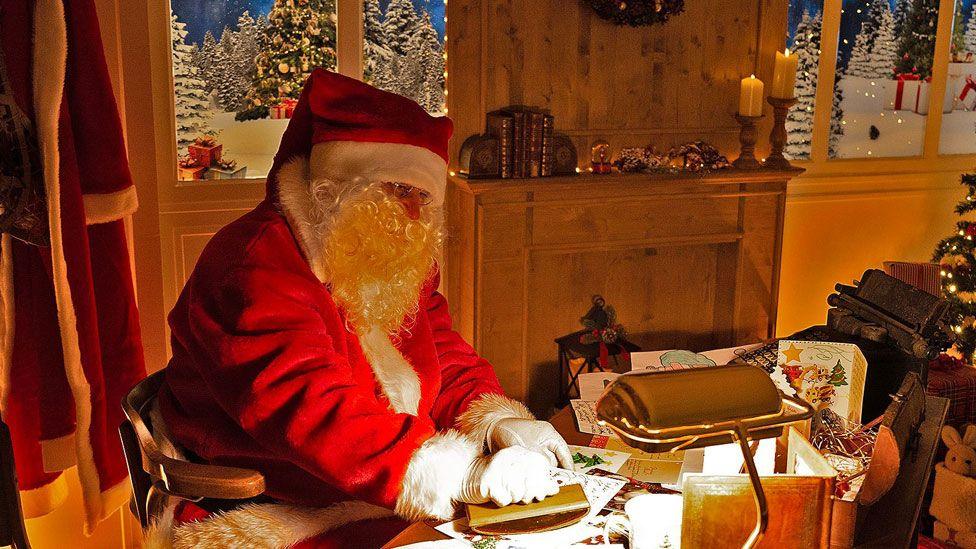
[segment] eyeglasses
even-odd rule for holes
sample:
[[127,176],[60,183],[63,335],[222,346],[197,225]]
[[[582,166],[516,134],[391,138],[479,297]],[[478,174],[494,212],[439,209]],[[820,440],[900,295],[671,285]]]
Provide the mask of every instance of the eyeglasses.
[[385,185],[388,191],[396,198],[400,200],[410,199],[415,197],[420,205],[428,205],[432,203],[433,199],[430,193],[413,186],[405,184],[393,182],[386,182]]

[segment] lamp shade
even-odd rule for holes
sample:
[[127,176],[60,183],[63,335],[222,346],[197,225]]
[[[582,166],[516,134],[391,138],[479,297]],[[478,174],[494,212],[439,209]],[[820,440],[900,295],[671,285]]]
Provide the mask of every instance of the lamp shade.
[[784,398],[771,379],[763,370],[749,365],[730,365],[698,369],[638,372],[621,376],[605,390],[596,407],[598,417],[623,438],[627,444],[648,452],[668,451],[676,447],[691,448],[735,442],[729,431],[734,424],[741,424],[747,431],[751,440],[778,436],[784,423],[809,417],[808,408]]

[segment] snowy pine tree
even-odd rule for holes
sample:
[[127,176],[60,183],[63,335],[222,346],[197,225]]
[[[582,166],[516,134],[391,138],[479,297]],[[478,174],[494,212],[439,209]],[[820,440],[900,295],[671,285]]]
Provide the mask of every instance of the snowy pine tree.
[[197,67],[194,62],[194,48],[185,42],[186,34],[185,23],[178,21],[176,14],[171,12],[171,32],[176,130],[178,147],[181,152],[198,136],[205,132],[211,117],[209,109],[209,100],[204,81],[199,78]]
[[812,18],[806,11],[797,27],[792,48],[798,57],[798,66],[795,90],[796,103],[789,111],[786,122],[787,140],[784,150],[785,156],[790,159],[809,159],[813,125],[813,113],[816,91],[818,71],[821,24],[821,15],[819,14]]
[[444,62],[442,48],[428,13],[424,13],[418,24],[417,30],[409,43],[410,54],[418,63],[421,73],[420,88],[418,94],[414,99],[429,112],[438,113],[443,111],[445,101],[444,84]]
[[966,52],[976,54],[976,4],[974,4],[968,21],[966,24],[964,35],[964,47]]
[[380,67],[388,63],[392,53],[388,47],[382,21],[382,14],[378,0],[364,0],[364,81],[375,84],[375,76]]
[[409,44],[410,40],[417,30],[419,21],[411,0],[391,0],[387,8],[383,24],[383,33],[386,38],[387,46],[395,53],[401,56],[408,56]]
[[906,22],[911,11],[911,6],[912,0],[895,0],[895,5],[892,11],[893,13],[895,23],[894,32],[896,39],[900,40],[904,29],[905,22]]
[[938,0],[911,0],[911,6],[907,16],[903,23],[899,37],[898,54],[896,69],[898,73],[916,73],[923,79],[931,76],[936,36],[936,23],[938,15]]
[[839,75],[835,79],[834,86],[834,90],[831,113],[831,119],[830,132],[828,140],[828,156],[831,158],[837,158],[837,147],[841,138],[844,134],[844,127],[842,122],[844,115],[841,105],[843,100],[843,91],[840,85],[843,76]]
[[867,9],[859,31],[855,39],[855,43],[851,51],[851,56],[848,62],[845,74],[853,77],[874,78],[872,71],[868,67],[870,53],[878,34],[882,19],[886,14],[890,14],[890,9],[887,0],[872,0]]
[[334,69],[336,62],[336,37],[335,0],[276,0],[268,16],[268,29],[264,45],[256,57],[256,70],[244,103],[235,118],[240,120],[268,117],[269,107],[286,98],[298,98],[304,83],[313,69],[320,67]]
[[225,112],[236,111],[247,90],[247,82],[237,55],[237,34],[226,27],[222,32],[219,45],[213,61],[214,89],[218,106]]
[[877,32],[864,67],[865,78],[884,79],[892,79],[897,56],[897,43],[894,31],[894,16],[890,10],[885,9],[881,15]]
[[209,95],[213,90],[213,76],[214,61],[218,47],[217,42],[212,32],[208,30],[205,34],[201,47],[195,54],[195,64],[198,69],[198,74],[205,83],[205,89]]

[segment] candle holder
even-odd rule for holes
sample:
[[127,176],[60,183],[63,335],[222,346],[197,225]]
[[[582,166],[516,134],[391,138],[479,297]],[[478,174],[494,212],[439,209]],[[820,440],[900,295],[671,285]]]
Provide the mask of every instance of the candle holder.
[[782,99],[784,98],[767,97],[768,103],[772,105],[774,110],[774,121],[772,130],[770,135],[771,151],[769,155],[762,164],[762,169],[779,170],[789,170],[793,168],[789,161],[783,156],[783,151],[787,138],[785,123],[789,108],[798,101],[794,98]]
[[743,170],[755,170],[759,168],[760,164],[755,156],[755,145],[757,141],[757,130],[756,125],[763,115],[755,116],[746,116],[736,113],[735,118],[740,125],[740,132],[739,136],[741,147],[740,155],[732,164],[735,168]]

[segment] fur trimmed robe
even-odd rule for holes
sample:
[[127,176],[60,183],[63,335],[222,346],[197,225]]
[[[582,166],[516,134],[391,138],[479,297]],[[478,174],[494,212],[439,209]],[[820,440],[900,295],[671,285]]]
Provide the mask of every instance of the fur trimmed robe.
[[137,209],[136,191],[129,172],[121,124],[104,57],[95,6],[93,0],[4,0],[0,12],[0,40],[9,86],[0,86],[6,106],[12,96],[15,109],[0,109],[22,113],[30,122],[37,138],[49,226],[50,248],[28,245],[3,234],[0,264],[0,342],[0,410],[11,431],[22,502],[27,518],[48,513],[67,497],[67,483],[61,471],[77,464],[89,530],[128,501],[130,487],[117,429],[122,419],[121,399],[145,374],[141,340],[123,218]]
[[[434,272],[421,291],[419,311],[411,325],[392,338],[382,334],[361,339],[350,331],[326,284],[316,274],[315,237],[301,221],[303,201],[309,200],[305,161],[300,160],[277,172],[278,200],[266,200],[251,212],[219,231],[208,244],[169,318],[172,333],[173,355],[160,396],[161,411],[170,434],[179,444],[210,463],[248,467],[265,474],[268,495],[283,503],[251,507],[175,528],[175,547],[189,547],[217,543],[224,547],[235,532],[249,532],[246,546],[285,546],[352,521],[396,515],[409,520],[452,517],[469,463],[483,452],[485,432],[490,422],[501,417],[533,417],[524,406],[505,397],[491,366],[453,331],[446,301],[436,290],[440,278]],[[325,533],[302,547],[335,547]],[[276,532],[273,540],[253,539],[261,531]],[[271,526],[255,527],[254,519]]]

